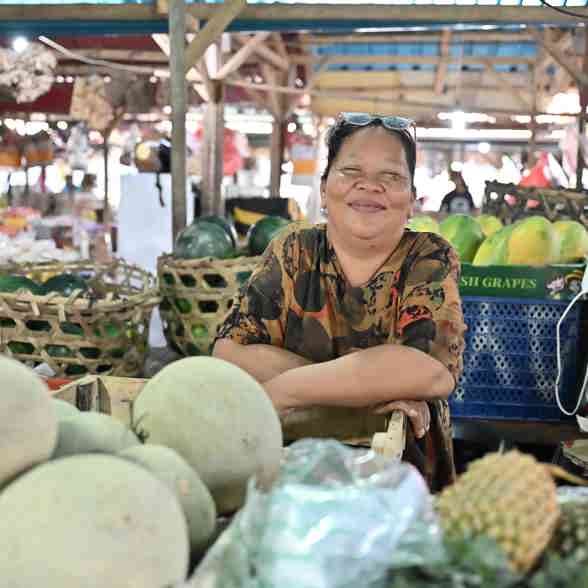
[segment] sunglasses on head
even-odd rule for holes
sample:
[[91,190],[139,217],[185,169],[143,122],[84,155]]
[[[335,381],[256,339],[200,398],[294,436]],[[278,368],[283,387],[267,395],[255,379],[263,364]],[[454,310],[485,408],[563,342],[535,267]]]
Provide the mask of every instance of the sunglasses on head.
[[386,115],[381,115],[359,112],[340,112],[337,118],[338,124],[346,124],[354,126],[366,126],[374,122],[379,122],[387,129],[395,131],[404,131],[412,140],[416,142],[416,127],[415,122],[411,119],[396,116]]

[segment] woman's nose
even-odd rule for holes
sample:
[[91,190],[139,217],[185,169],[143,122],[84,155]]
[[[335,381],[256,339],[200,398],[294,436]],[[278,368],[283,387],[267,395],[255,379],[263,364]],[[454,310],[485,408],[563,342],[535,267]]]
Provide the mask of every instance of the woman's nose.
[[380,181],[375,178],[373,178],[368,175],[363,175],[360,179],[359,177],[356,187],[360,189],[374,191],[381,191],[385,188]]

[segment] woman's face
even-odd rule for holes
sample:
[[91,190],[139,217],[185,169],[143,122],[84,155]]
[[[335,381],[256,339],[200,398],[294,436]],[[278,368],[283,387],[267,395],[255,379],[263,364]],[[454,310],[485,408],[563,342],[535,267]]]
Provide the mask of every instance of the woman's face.
[[355,132],[344,141],[326,179],[321,184],[321,202],[328,212],[328,224],[343,238],[350,236],[365,240],[391,237],[400,233],[404,228],[412,211],[414,201],[410,173],[405,152],[400,138],[379,126],[370,126]]

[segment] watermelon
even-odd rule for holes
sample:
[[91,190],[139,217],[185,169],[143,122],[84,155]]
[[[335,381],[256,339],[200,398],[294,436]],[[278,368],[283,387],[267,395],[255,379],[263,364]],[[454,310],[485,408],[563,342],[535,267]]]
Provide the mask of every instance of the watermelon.
[[124,426],[121,422],[106,414],[94,412],[80,412],[76,415],[59,421],[58,442],[52,457],[57,458],[71,455],[87,453],[110,453],[114,454],[127,448],[139,444],[139,440],[130,429]]
[[484,239],[484,235],[480,226],[473,217],[465,214],[453,214],[444,219],[440,225],[440,234],[451,243],[456,250],[462,262],[470,262],[473,260],[478,248]]
[[[51,398],[46,384],[31,369],[16,361],[0,355],[0,457],[0,487],[22,472],[49,459],[56,445],[58,428],[56,416],[51,404]],[[0,584],[5,585],[1,565],[0,575],[3,579]]]
[[205,257],[211,257],[221,259],[226,259],[234,257],[236,253],[231,236],[223,227],[216,223],[198,219],[179,233],[175,241],[174,256],[180,259],[193,259]]
[[27,291],[35,295],[44,295],[44,288],[32,280],[24,276],[0,274],[0,292],[13,293],[20,290]]
[[278,473],[282,448],[282,433],[279,418],[263,387],[245,371],[233,364],[214,357],[186,357],[167,365],[149,380],[133,403],[133,427],[139,438],[148,444],[164,445],[173,449],[183,457],[198,473],[214,498],[218,512],[222,514],[236,511],[244,502],[247,482],[253,475],[262,486],[268,486]]
[[133,462],[140,466],[144,467],[166,485],[177,497],[181,505],[188,524],[191,550],[194,555],[200,553],[208,544],[215,529],[216,517],[216,509],[212,496],[194,469],[175,451],[167,447],[149,444],[134,446],[122,451],[118,455]]
[[81,455],[56,460],[37,466],[6,487],[0,495],[0,518],[2,525],[0,536],[0,583],[3,588],[160,588],[180,585],[186,578],[189,567],[189,548],[187,524],[177,498],[167,486],[145,469],[122,458],[108,455]]
[[408,223],[407,228],[417,232],[430,232],[439,233],[439,224],[435,218],[425,215],[417,215],[419,216],[412,217]]
[[250,227],[247,236],[247,242],[250,255],[255,256],[261,255],[265,250],[272,239],[285,227],[291,223],[291,221],[278,216],[265,216]]
[[553,227],[558,235],[559,243],[559,251],[557,263],[567,263],[580,261],[584,261],[588,253],[588,232],[582,224],[576,221],[568,220],[564,220],[553,223]]
[[67,297],[71,295],[76,290],[86,291],[88,288],[88,284],[84,279],[77,275],[69,273],[64,273],[50,278],[42,284],[46,293],[55,292]]
[[234,225],[231,221],[226,219],[226,218],[215,215],[206,215],[198,218],[198,220],[203,221],[210,222],[219,226],[230,236],[234,248],[237,249],[238,245],[238,238],[236,230]]

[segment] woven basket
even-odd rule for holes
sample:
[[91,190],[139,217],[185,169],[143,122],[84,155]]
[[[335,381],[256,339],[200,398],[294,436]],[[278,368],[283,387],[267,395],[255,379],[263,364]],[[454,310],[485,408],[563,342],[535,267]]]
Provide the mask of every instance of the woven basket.
[[218,326],[222,323],[240,286],[246,281],[259,261],[261,257],[242,257],[226,260],[203,258],[191,260],[176,259],[170,255],[164,255],[158,258],[158,276],[160,292],[162,300],[159,308],[166,338],[170,346],[187,355],[209,354]]
[[75,290],[68,298],[56,292],[38,296],[22,290],[16,293],[0,293],[0,353],[10,356],[32,367],[44,362],[55,372],[55,377],[77,378],[87,374],[100,374],[130,377],[141,375],[148,345],[148,331],[152,310],[160,302],[154,276],[138,267],[128,264],[121,259],[101,264],[88,261],[65,263],[19,264],[0,268],[0,273],[22,275],[39,282],[63,273],[73,273],[84,277],[98,294],[92,298],[84,297],[82,290]]

